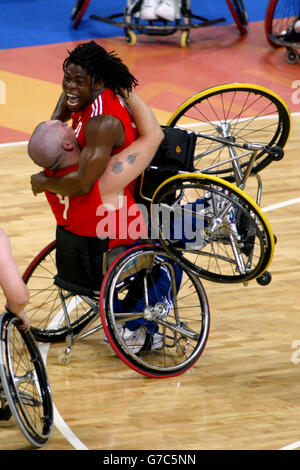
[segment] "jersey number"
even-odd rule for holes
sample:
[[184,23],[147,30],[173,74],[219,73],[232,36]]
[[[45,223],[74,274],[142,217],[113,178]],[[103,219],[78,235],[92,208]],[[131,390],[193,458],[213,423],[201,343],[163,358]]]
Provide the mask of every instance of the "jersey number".
[[63,218],[66,219],[67,219],[67,215],[69,207],[69,198],[68,196],[64,196],[57,194],[58,198],[60,203],[66,207],[64,207]]

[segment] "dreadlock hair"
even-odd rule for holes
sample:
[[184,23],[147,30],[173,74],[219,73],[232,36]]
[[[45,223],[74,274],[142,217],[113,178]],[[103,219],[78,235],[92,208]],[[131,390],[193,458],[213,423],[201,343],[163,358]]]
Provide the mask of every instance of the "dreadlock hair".
[[109,88],[116,94],[118,94],[124,97],[124,90],[131,92],[133,87],[137,86],[138,82],[136,78],[129,72],[129,70],[119,57],[117,57],[114,51],[108,52],[101,46],[92,41],[80,44],[72,52],[68,51],[69,55],[63,62],[63,69],[65,73],[66,68],[70,63],[79,65],[88,72],[92,79],[97,82],[101,80],[105,87]]

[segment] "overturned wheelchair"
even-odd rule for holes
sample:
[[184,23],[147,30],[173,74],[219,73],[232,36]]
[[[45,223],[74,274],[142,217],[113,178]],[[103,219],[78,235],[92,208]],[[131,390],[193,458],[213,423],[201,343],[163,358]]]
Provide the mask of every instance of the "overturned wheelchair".
[[45,367],[39,350],[31,333],[24,333],[18,326],[18,319],[12,314],[5,312],[0,317],[0,335],[1,333],[0,346],[0,421],[7,421],[13,416],[16,423],[25,437],[33,447],[42,447],[47,441],[51,432],[53,423],[53,410],[51,392]]
[[[36,340],[43,342],[66,342],[66,349],[60,359],[61,363],[68,363],[73,342],[103,328],[106,339],[120,358],[135,371],[150,377],[172,377],[183,373],[195,364],[204,350],[209,333],[210,315],[208,300],[201,279],[222,283],[247,283],[255,278],[262,284],[267,284],[272,278],[266,274],[274,253],[275,239],[268,221],[259,206],[262,188],[259,172],[273,161],[283,158],[283,148],[289,135],[290,115],[285,103],[275,94],[266,89],[248,84],[230,84],[205,90],[186,101],[173,115],[164,129],[165,138],[158,152],[137,185],[137,200],[147,208],[149,215],[149,238],[137,241],[135,245],[108,250],[102,245],[101,263],[95,263],[100,249],[93,252],[90,246],[84,246],[92,262],[81,264],[72,256],[73,264],[70,269],[74,276],[73,282],[66,281],[61,254],[60,237],[44,248],[32,261],[23,276],[31,293],[28,313]],[[245,191],[249,178],[254,177],[258,183],[256,203]],[[97,276],[93,271],[96,264]]]

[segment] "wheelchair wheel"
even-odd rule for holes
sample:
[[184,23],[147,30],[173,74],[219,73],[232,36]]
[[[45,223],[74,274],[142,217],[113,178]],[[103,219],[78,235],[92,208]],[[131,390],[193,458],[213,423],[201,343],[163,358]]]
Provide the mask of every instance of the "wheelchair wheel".
[[[256,85],[238,83],[216,86],[203,91],[186,100],[174,113],[168,121],[167,126],[182,128],[204,134],[218,137],[227,138],[241,144],[259,142],[268,149],[277,146],[283,148],[287,141],[290,133],[291,121],[290,113],[285,103],[278,95],[267,89]],[[195,169],[205,173],[213,174],[232,182],[235,180],[231,159],[230,147],[199,136],[196,143],[194,161]],[[273,161],[272,156],[263,148],[257,154],[252,170],[253,174],[260,171]],[[246,168],[251,157],[251,153],[235,147],[241,169]]]
[[[180,375],[192,367],[199,358],[204,349],[209,332],[210,316],[207,298],[203,287],[199,279],[189,271],[181,267],[159,246],[149,244],[129,249],[111,265],[104,280],[100,300],[100,311],[105,332],[110,343],[118,356],[132,369],[143,375],[154,378],[162,378]],[[124,336],[124,327],[130,335]]]
[[[65,340],[68,335],[72,334],[76,335],[99,314],[98,309],[92,308],[90,302],[83,296],[75,295],[67,291],[62,290],[54,284],[54,277],[57,273],[55,257],[56,243],[54,240],[42,250],[33,260],[28,267],[23,275],[23,279],[29,290],[30,296],[30,300],[26,310],[30,320],[32,333],[37,341],[42,342],[61,342]],[[66,311],[68,315],[68,320],[66,317]]]
[[90,1],[91,0],[77,0],[72,10],[71,15],[71,20],[73,21],[72,26],[75,30],[81,21],[83,19],[82,18],[86,11],[89,5]]
[[170,178],[160,185],[154,194],[151,207],[151,225],[158,228],[157,236],[160,242],[179,264],[201,277],[210,281],[225,283],[244,283],[256,278],[266,271],[272,260],[275,242],[273,233],[266,218],[258,206],[249,196],[234,185],[214,176],[193,173],[178,175]]
[[273,47],[279,47],[286,42],[300,42],[300,38],[293,37],[293,26],[295,22],[300,16],[300,5],[298,0],[270,0],[268,4],[265,16],[265,32],[268,43]]
[[243,34],[247,32],[248,17],[246,9],[243,0],[226,0],[227,4],[235,22],[241,34]]
[[44,364],[38,348],[30,332],[25,333],[18,329],[18,319],[14,316],[8,313],[3,313],[0,318],[1,341],[0,354],[0,363],[1,383],[4,391],[11,411],[19,427],[26,438],[34,447],[42,447],[47,441],[51,432],[53,423],[53,408],[50,388]]

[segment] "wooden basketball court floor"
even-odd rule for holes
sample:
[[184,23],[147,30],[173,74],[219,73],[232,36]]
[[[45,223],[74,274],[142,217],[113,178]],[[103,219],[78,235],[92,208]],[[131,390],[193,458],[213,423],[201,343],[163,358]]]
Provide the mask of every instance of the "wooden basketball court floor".
[[[300,322],[299,299],[300,169],[299,165],[300,121],[297,93],[299,65],[291,66],[284,62],[284,51],[270,49],[265,40],[262,23],[251,23],[248,34],[241,38],[234,25],[193,31],[188,49],[180,49],[178,35],[163,39],[141,37],[135,47],[127,46],[123,37],[98,40],[100,44],[119,53],[140,81],[138,91],[154,110],[161,124],[187,98],[206,87],[227,82],[247,82],[262,85],[280,94],[290,108],[293,118],[293,127],[283,160],[273,163],[263,171],[263,195],[262,206],[278,239],[271,269],[273,281],[264,288],[255,282],[234,286],[204,282],[211,309],[211,331],[205,351],[196,365],[185,374],[176,378],[159,380],[145,378],[124,365],[101,340],[100,332],[74,345],[72,360],[67,366],[58,365],[57,356],[63,345],[52,346],[48,349],[46,357],[55,410],[55,425],[47,445],[39,450],[164,450],[175,449],[198,450],[234,449],[259,450],[300,449]],[[35,124],[49,117],[60,91],[61,64],[65,54],[74,44],[53,45],[0,51],[0,78],[5,84],[6,104],[0,104],[1,226],[10,236],[14,255],[22,273],[38,251],[54,238],[54,220],[42,195],[34,198],[29,186],[30,175],[37,170],[26,155],[26,142]],[[28,448],[27,443],[14,421],[0,422],[0,450],[18,450]]]

